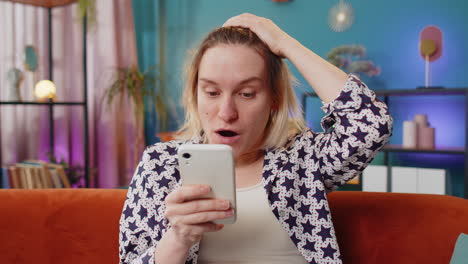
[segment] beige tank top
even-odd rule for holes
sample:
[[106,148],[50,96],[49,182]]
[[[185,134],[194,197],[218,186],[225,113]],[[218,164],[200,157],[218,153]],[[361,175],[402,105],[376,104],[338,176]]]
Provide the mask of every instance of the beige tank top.
[[223,229],[217,232],[209,232],[205,234],[201,241],[198,263],[204,264],[219,263],[227,264],[232,263],[240,264],[243,263],[266,263],[270,264],[279,263],[307,263],[270,209],[266,195],[261,182],[253,186],[237,189],[237,220],[235,224],[231,225],[225,225]]

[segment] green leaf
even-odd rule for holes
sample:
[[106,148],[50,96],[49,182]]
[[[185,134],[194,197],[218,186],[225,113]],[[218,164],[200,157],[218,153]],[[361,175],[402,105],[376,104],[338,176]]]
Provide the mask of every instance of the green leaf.
[[125,96],[133,102],[135,106],[134,113],[136,120],[141,120],[138,118],[143,118],[145,104],[144,106],[145,98],[151,99],[146,101],[148,102],[150,107],[154,107],[157,115],[158,124],[158,128],[163,131],[167,129],[168,113],[169,112],[167,102],[169,100],[166,96],[166,88],[161,84],[161,80],[159,77],[157,65],[153,65],[143,72],[139,70],[137,66],[124,67],[116,69],[116,78],[105,92],[104,96],[105,96],[108,106],[110,106],[116,96]]

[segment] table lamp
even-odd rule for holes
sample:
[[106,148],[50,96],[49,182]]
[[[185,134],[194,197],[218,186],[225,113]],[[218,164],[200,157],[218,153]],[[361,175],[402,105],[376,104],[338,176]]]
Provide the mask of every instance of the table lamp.
[[47,101],[54,101],[56,92],[56,87],[54,83],[52,81],[48,80],[40,80],[35,86],[35,92],[34,90],[35,95],[40,102]]

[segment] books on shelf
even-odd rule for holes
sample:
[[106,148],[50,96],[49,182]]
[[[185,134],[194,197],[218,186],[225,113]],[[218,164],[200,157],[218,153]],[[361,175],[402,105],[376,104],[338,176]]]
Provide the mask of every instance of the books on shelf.
[[1,168],[0,169],[0,188],[6,188],[4,189],[10,188],[10,183],[8,169],[7,167],[3,167]]
[[69,180],[62,165],[49,163],[36,160],[28,160],[9,166],[3,166],[0,171],[0,188],[7,189],[37,189],[60,188],[71,188]]

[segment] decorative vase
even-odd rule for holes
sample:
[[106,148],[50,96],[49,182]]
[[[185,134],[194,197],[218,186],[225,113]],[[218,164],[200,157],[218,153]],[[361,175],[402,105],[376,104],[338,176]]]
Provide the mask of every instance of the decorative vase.
[[427,126],[425,127],[419,127],[418,130],[418,148],[423,149],[434,149],[435,145],[435,128],[434,128]]
[[435,145],[435,128],[430,127],[430,126],[427,120],[427,115],[423,114],[417,114],[414,118],[414,122],[416,123],[417,127],[417,147],[420,149],[434,149]]
[[416,148],[417,146],[417,124],[413,121],[404,121],[403,126],[403,147],[406,148]]

